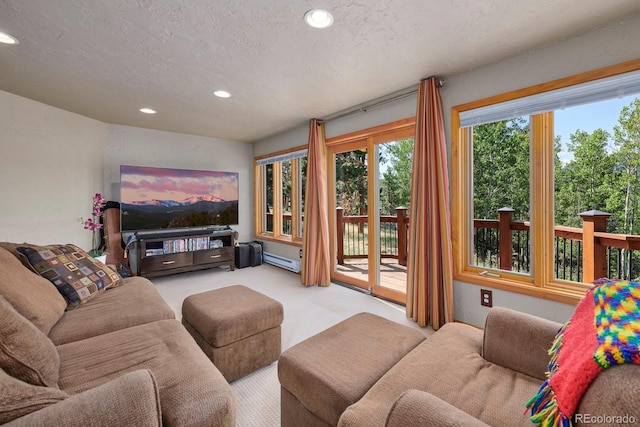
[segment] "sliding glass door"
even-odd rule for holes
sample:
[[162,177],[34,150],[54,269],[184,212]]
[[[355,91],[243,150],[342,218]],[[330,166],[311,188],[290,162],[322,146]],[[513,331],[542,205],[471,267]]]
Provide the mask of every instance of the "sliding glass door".
[[363,137],[329,145],[330,170],[330,180],[333,191],[333,254],[332,279],[371,291],[374,294],[402,303],[406,303],[406,267],[408,212],[413,145],[413,125],[387,131],[379,131]]

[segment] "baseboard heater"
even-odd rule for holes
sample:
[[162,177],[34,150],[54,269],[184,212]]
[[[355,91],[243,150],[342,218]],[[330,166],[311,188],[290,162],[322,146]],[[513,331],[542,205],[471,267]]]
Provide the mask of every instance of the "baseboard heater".
[[263,261],[272,265],[277,266],[296,273],[300,272],[300,261],[286,258],[266,252],[263,252]]

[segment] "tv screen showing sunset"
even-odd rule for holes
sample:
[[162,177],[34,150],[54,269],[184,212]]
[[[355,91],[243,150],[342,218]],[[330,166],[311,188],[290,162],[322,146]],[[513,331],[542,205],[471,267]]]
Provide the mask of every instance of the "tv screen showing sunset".
[[121,227],[124,232],[145,229],[159,229],[217,225],[233,225],[238,223],[238,173],[230,172],[161,168],[160,167],[120,166]]

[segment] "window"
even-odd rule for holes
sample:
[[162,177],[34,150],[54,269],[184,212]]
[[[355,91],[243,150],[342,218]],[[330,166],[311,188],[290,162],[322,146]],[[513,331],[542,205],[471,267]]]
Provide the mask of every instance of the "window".
[[576,303],[596,277],[620,277],[634,279],[640,275],[640,245],[634,246],[640,229],[631,225],[640,220],[629,211],[640,198],[639,168],[634,169],[635,159],[640,166],[640,142],[632,143],[634,129],[640,129],[640,71],[640,60],[627,63],[470,103],[452,108],[452,167],[455,274],[457,280],[569,303]]
[[302,230],[304,206],[304,190],[307,162],[306,149],[299,147],[292,150],[255,158],[255,193],[255,224],[256,234],[262,238],[271,239],[286,242],[299,242],[302,238]]

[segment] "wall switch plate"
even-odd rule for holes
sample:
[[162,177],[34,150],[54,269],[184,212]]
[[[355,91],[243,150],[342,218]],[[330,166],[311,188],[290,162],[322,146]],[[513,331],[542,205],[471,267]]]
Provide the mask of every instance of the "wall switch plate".
[[484,306],[488,307],[492,307],[492,291],[483,289],[480,290],[481,298],[481,305]]

